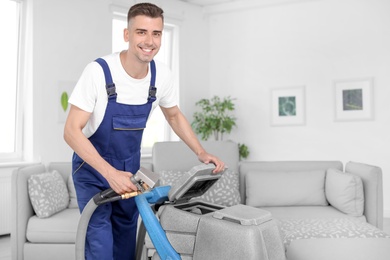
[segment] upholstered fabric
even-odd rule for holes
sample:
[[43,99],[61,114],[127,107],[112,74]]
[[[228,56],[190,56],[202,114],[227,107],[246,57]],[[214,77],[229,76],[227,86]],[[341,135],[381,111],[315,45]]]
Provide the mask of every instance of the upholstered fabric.
[[66,209],[48,218],[41,219],[36,216],[31,217],[28,222],[26,236],[29,241],[35,243],[75,243],[76,239],[76,235],[78,223],[81,215],[78,208],[74,208],[70,209]]
[[380,228],[384,227],[383,226],[383,188],[382,171],[380,167],[375,166],[362,163],[354,162],[348,162],[345,167],[345,172],[354,174],[358,176],[362,179],[363,183],[365,200],[364,205],[364,214],[366,217],[368,222]]
[[349,215],[357,217],[363,215],[364,205],[364,197],[362,180],[359,176],[349,173],[345,173],[336,169],[328,169],[326,177],[325,187],[325,191],[326,197],[328,201],[332,206],[345,213]]
[[312,219],[319,218],[353,218],[357,219],[362,222],[366,222],[365,216],[355,217],[349,216],[338,210],[329,204],[328,206],[291,206],[269,207],[262,207],[260,208],[271,212],[272,216],[277,219],[295,219],[314,218]]
[[78,208],[77,198],[75,189],[73,181],[72,173],[68,176],[67,187],[69,192],[70,202],[68,208]]
[[51,216],[56,213],[61,211],[66,208],[69,204],[69,195],[67,187],[61,175],[55,170],[53,171],[40,174],[33,175],[29,178],[28,183],[28,190],[31,202],[32,205],[36,214],[40,218],[46,218]]
[[338,238],[390,238],[390,236],[381,230],[372,225],[354,218],[315,218],[313,219],[289,219],[277,220],[283,234],[283,241],[286,247],[288,247],[292,241],[302,239]]
[[313,170],[309,171],[286,172],[284,171],[277,172],[261,171],[252,171],[247,173],[246,180],[246,204],[254,207],[275,206],[317,206],[328,205],[325,197],[325,193],[324,189],[325,185],[325,171],[321,170]]
[[[239,186],[238,177],[238,173],[234,171],[227,169],[222,175],[222,177],[202,195],[198,197],[193,198],[193,200],[201,200],[212,203],[225,206],[232,206],[240,203],[240,196],[238,188]],[[167,171],[161,170],[163,171],[158,172],[161,176],[160,181],[160,185],[174,185],[183,174],[183,171],[173,171],[171,170]]]
[[[187,171],[199,164],[199,160],[192,150],[182,141],[177,142],[173,141],[171,142],[156,142],[153,146],[152,156],[153,170],[157,172],[168,170],[183,171]],[[238,171],[239,157],[239,149],[237,143],[229,141],[201,141],[202,146],[204,147],[206,151],[220,158],[227,166],[231,170]]]
[[246,202],[246,174],[252,171],[271,172],[297,172],[302,171],[323,170],[325,173],[327,169],[332,168],[343,170],[343,166],[342,162],[338,161],[244,161],[240,163],[239,171],[240,175],[239,179],[240,187],[241,201],[244,205]]

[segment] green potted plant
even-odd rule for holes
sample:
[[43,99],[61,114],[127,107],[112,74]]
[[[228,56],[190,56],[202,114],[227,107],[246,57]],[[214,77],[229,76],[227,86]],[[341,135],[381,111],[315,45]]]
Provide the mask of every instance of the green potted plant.
[[[193,116],[194,120],[192,123],[192,127],[195,133],[199,135],[202,140],[208,140],[212,135],[216,141],[223,140],[224,134],[229,134],[236,125],[236,118],[232,115],[232,111],[234,111],[235,107],[233,100],[230,96],[226,97],[222,99],[217,96],[215,96],[210,99],[202,99],[196,102],[196,106],[200,107],[201,111],[195,112]],[[248,147],[244,144],[239,144],[240,159],[249,157],[249,151]]]

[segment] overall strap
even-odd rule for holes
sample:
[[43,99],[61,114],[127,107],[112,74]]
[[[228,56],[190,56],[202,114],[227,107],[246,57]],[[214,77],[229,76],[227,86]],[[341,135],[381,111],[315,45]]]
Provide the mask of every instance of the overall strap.
[[156,68],[154,60],[153,59],[150,63],[151,75],[150,87],[149,90],[148,103],[151,103],[155,101],[156,100],[156,96],[157,88],[155,86],[156,72]]
[[95,61],[100,64],[103,69],[105,77],[106,85],[106,89],[108,97],[116,97],[116,88],[114,83],[113,82],[111,74],[109,67],[107,63],[104,59],[100,58],[99,58],[95,60]]
[[[114,83],[113,82],[111,74],[109,67],[107,63],[104,59],[100,58],[99,58],[95,60],[95,61],[100,64],[104,72],[106,84],[106,89],[108,97],[115,96],[116,96],[116,88]],[[156,100],[156,95],[157,89],[155,86],[156,72],[156,68],[154,60],[150,61],[151,77],[149,92],[148,101],[150,104]]]

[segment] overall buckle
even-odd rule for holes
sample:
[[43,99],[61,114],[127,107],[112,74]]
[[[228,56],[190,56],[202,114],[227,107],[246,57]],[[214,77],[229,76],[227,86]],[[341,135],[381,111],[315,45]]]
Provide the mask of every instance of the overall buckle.
[[116,88],[114,83],[106,85],[106,87],[107,95],[110,96],[116,95]]

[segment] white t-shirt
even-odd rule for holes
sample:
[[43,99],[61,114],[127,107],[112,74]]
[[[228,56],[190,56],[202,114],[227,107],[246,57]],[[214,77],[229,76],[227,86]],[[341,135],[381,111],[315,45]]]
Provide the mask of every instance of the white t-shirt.
[[[91,62],[86,66],[69,99],[69,103],[91,114],[90,118],[83,130],[84,135],[88,138],[97,130],[103,119],[107,105],[107,96],[105,79],[102,67],[96,62]],[[146,104],[149,91],[151,74],[150,67],[146,77],[142,79],[135,79],[128,75],[122,66],[120,59],[119,53],[114,53],[109,55],[102,57],[107,63],[110,69],[113,81],[115,83],[118,103],[135,105],[140,104]],[[152,110],[159,105],[168,108],[177,105],[177,94],[173,82],[173,75],[169,68],[161,62],[155,61],[156,65],[156,78],[155,87],[157,88],[156,99],[153,103]]]

